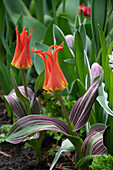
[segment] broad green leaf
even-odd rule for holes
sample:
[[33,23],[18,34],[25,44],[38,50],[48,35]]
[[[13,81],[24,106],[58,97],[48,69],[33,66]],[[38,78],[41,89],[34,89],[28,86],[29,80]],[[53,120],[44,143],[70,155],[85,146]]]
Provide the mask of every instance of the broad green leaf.
[[62,51],[59,51],[58,55],[59,61],[60,66],[66,78],[70,88],[71,83],[76,79],[77,75],[74,68],[74,65],[69,64],[65,62],[64,61],[68,59],[73,59],[73,55],[70,50],[67,44],[63,33],[58,26],[54,25],[53,28],[54,34],[54,38],[56,42],[54,42],[58,45],[62,43],[63,41],[64,43],[64,49],[60,50]]
[[56,154],[54,160],[52,162],[50,169],[51,170],[53,169],[59,158],[63,151],[64,152],[70,152],[75,150],[75,148],[73,144],[67,139],[63,141],[60,148]]
[[[75,0],[71,1],[71,2],[70,4],[70,0],[66,0],[65,5],[65,13],[71,13],[78,14],[79,0]],[[63,3],[62,1],[57,10],[57,14],[63,13]]]
[[22,0],[15,0],[17,1],[12,0],[8,1],[10,0],[4,0],[4,2],[5,6],[8,11],[8,13],[11,13],[9,14],[14,13],[20,14],[21,13],[24,15],[30,16],[30,12],[29,11]]
[[43,85],[44,81],[44,69],[38,76],[35,82],[35,89],[36,93]]
[[[30,32],[30,28],[34,29],[33,30],[33,32],[30,42],[30,46],[33,46],[36,41],[40,41],[39,42],[44,38],[46,30],[46,26],[39,21],[34,18],[30,16],[27,16],[23,15],[23,28],[26,27],[28,27],[28,32]],[[13,23],[15,26],[16,27],[18,20],[20,16],[19,14],[15,13],[11,14],[13,13],[9,14],[11,18]]]
[[100,47],[99,42],[99,37],[98,39],[99,35],[98,30],[98,25],[97,27],[98,23],[103,31],[104,29],[106,20],[107,10],[107,1],[105,0],[92,0],[92,3],[91,10],[92,8],[91,13],[91,17],[92,23],[91,21],[93,30],[93,36],[95,40],[96,51],[97,55]]
[[[30,32],[30,29],[32,26],[33,32],[30,42],[30,49],[33,45],[34,47],[35,42],[43,40],[45,33],[46,29],[45,25],[40,22],[34,18],[29,16],[23,16],[23,27],[28,27],[28,32]],[[19,14],[13,13],[15,14],[10,14],[10,16],[15,26],[16,26],[17,23],[20,16]],[[33,58],[33,53],[31,52],[32,60]],[[33,63],[35,63],[34,60]]]
[[85,86],[86,71],[86,68],[84,56],[84,51],[82,39],[80,34],[78,30],[76,30],[75,37],[75,54],[76,58],[75,56],[76,60],[76,64],[78,75],[80,77],[78,77]]

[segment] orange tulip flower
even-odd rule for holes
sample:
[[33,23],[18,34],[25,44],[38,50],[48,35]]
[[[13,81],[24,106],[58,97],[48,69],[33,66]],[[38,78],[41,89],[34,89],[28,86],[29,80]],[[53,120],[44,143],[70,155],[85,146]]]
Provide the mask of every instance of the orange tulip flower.
[[27,27],[24,28],[21,34],[19,34],[18,29],[18,25],[16,28],[16,36],[17,38],[16,47],[13,59],[11,63],[13,66],[19,69],[27,69],[31,67],[32,65],[32,61],[29,49],[29,46],[32,33],[33,31],[31,27],[31,32],[29,38],[27,35],[28,31],[26,31]]
[[[58,58],[58,52],[59,50],[64,48],[64,44],[63,43],[60,45],[51,45],[48,50],[49,51],[44,52],[40,50],[35,50],[34,48],[30,49],[33,50],[31,51],[37,53],[42,59],[44,63],[45,67],[45,79],[44,83],[43,88],[44,89],[50,92],[59,92],[65,89],[66,88],[68,84],[65,78],[59,65]],[[51,53],[51,49],[55,47],[56,48],[53,53]],[[47,58],[46,59],[46,54],[49,57]]]

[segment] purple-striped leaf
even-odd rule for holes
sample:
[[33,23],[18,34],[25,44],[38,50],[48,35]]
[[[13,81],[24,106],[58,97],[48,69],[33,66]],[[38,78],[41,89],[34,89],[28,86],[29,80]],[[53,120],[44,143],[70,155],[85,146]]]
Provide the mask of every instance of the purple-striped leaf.
[[46,130],[50,130],[60,132],[68,136],[71,136],[71,133],[67,124],[60,120],[56,118],[52,118],[47,116],[41,115],[28,115],[30,116],[26,116],[22,118],[14,124],[10,130],[9,131],[6,138],[6,142],[7,140],[8,142],[16,144],[21,142],[22,141],[27,137],[30,135],[39,131]]
[[89,88],[87,92],[79,99],[78,100],[75,104],[71,111],[70,116],[70,121],[73,123],[74,127],[74,131],[76,131],[83,127],[85,125],[89,118],[92,106],[98,94],[99,80],[98,78]]
[[[8,94],[10,95],[4,95],[4,100],[8,101],[7,102],[7,104],[9,104],[12,111],[18,118],[21,118],[27,115],[27,110],[26,105],[17,98],[16,94],[14,89]],[[27,87],[29,100],[32,101],[32,106],[33,110],[32,108],[32,113],[39,113],[39,103],[37,98],[34,98],[34,95],[31,89]],[[21,95],[25,95],[24,86],[20,86],[18,87],[19,91],[23,94]]]
[[103,143],[103,134],[104,132],[107,127],[106,125],[102,124],[96,124],[94,125],[93,125],[89,131],[89,132],[85,140],[84,141],[82,148],[82,150],[83,156],[90,155],[98,155],[107,154],[107,150]]

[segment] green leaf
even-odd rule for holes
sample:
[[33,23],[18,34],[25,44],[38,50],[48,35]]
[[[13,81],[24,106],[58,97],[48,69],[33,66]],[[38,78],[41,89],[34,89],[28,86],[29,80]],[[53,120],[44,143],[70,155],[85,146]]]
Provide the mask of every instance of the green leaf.
[[91,73],[90,69],[91,71],[90,66],[87,54],[86,55],[86,51],[84,51],[84,54],[86,62],[87,76],[87,83],[86,81],[87,85],[86,83],[87,89],[90,87],[91,83]]
[[100,26],[98,24],[98,27],[100,39],[102,51],[102,67],[104,71],[104,75],[103,79],[105,79],[106,71],[106,62],[107,50],[107,46],[104,34]]
[[[33,47],[35,41],[39,41],[43,40],[45,33],[46,29],[45,25],[40,22],[34,18],[29,16],[23,16],[23,27],[28,27],[29,32],[30,31],[30,27],[32,27],[33,31],[33,34],[31,38],[30,45],[31,43]],[[11,16],[11,17],[13,21],[13,22],[16,26],[17,20],[19,15],[18,14],[14,14],[12,15]]]
[[44,81],[44,71],[46,70],[43,70],[38,76],[35,82],[35,89],[36,93],[43,85]]
[[95,40],[96,51],[97,55],[100,47],[99,42],[99,38],[98,38],[99,36],[98,29],[97,25],[99,24],[102,30],[104,30],[106,18],[107,12],[107,1],[105,0],[92,0],[91,13],[91,17],[92,23],[91,21],[93,30],[93,36]]
[[0,87],[3,93],[4,94],[8,94],[12,88],[12,86],[9,72],[8,68],[0,61],[0,81],[1,79],[0,83]]
[[78,79],[77,79],[72,83],[71,88],[69,94],[75,98],[76,100],[83,96],[84,95],[86,91],[85,87],[82,82]]
[[91,161],[92,161],[95,156],[91,155],[87,156],[86,156],[79,160],[76,165],[76,169],[79,170],[79,169],[83,170],[87,170]]
[[53,169],[59,158],[63,151],[64,152],[70,152],[75,150],[75,148],[73,144],[67,139],[64,141],[63,141],[59,150],[56,154],[54,160],[52,162],[50,169],[51,170]]
[[76,65],[78,73],[79,78],[84,85],[85,85],[86,71],[86,66],[84,62],[84,52],[82,39],[80,34],[78,30],[76,30],[75,37],[75,51],[76,61]]
[[0,28],[0,38],[3,45],[7,53],[11,56],[12,56],[12,54],[9,48],[8,44],[5,39],[1,30]]
[[22,0],[15,0],[17,1],[12,0],[8,1],[10,0],[4,0],[4,2],[5,6],[8,11],[8,13],[11,13],[9,14],[14,13],[20,14],[21,12],[23,15],[27,15],[30,16],[31,15],[29,11]]
[[17,83],[16,85],[15,74],[14,72],[11,68],[10,71],[11,78],[15,91],[16,94],[18,99],[24,103],[26,104],[30,104],[30,102],[28,98],[24,95],[22,94],[18,88]]
[[73,34],[73,28],[69,21],[64,18],[59,16],[58,18],[57,16],[57,26],[61,29],[64,34],[64,35]]
[[108,93],[109,92],[110,86],[110,73],[109,60],[109,56],[112,52],[113,46],[113,42],[111,42],[110,47],[109,45],[108,52],[106,58],[106,64],[105,69],[106,67],[105,81],[105,89]]
[[51,21],[47,28],[46,32],[45,33],[44,40],[43,38],[43,43],[49,46],[53,44],[53,21]]
[[43,7],[44,9],[43,5],[43,1],[41,0],[35,0],[36,12],[37,19],[41,22],[44,23],[44,12]]
[[90,65],[91,65],[96,61],[96,57],[94,44],[94,40],[92,38],[91,44],[91,48],[90,61]]
[[[78,14],[79,0],[73,0],[70,4],[70,0],[66,0],[65,5],[65,13],[71,13]],[[59,14],[63,12],[63,2],[61,2],[57,10],[57,14]]]
[[68,59],[64,60],[64,62],[71,64],[75,66],[75,59]]
[[86,33],[85,26],[85,22],[83,22],[80,26],[80,33],[82,40],[84,49],[86,50],[87,46],[86,48]]
[[72,23],[74,24],[75,23],[75,19],[76,15],[75,13],[60,13],[59,16],[66,19]]

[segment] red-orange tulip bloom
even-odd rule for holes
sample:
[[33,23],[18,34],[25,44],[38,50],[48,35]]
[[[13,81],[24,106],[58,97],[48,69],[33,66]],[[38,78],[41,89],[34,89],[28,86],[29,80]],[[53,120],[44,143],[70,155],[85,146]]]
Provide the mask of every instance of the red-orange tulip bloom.
[[13,59],[11,63],[13,66],[19,69],[27,69],[31,67],[32,65],[32,61],[29,49],[29,46],[32,33],[33,31],[31,27],[31,32],[29,38],[27,35],[28,31],[27,30],[26,31],[27,27],[24,28],[21,34],[19,34],[18,29],[18,25],[16,28],[16,34],[17,40],[16,47]]
[[[59,50],[64,48],[64,44],[63,43],[60,45],[53,45],[49,47],[48,51],[44,52],[40,50],[37,50],[37,52],[34,48],[30,49],[33,50],[31,51],[37,53],[42,59],[44,63],[45,67],[45,81],[43,86],[43,90],[44,89],[51,92],[59,92],[63,90],[67,87],[68,84],[65,78],[59,65],[58,58],[58,52]],[[51,49],[55,47],[56,48],[53,53],[51,53]],[[47,58],[46,59],[46,54],[49,57]]]

